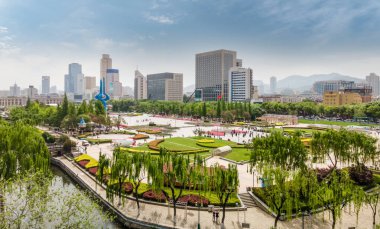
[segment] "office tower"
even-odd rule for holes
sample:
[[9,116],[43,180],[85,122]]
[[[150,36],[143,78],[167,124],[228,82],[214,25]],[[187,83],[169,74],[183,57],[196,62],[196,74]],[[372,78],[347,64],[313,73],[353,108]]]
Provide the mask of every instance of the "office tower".
[[317,93],[322,95],[326,92],[331,92],[346,88],[350,88],[354,87],[355,83],[354,81],[335,80],[329,80],[325,81],[318,81],[313,84],[313,91]]
[[238,67],[242,67],[243,66],[242,61],[242,59],[236,59],[236,65],[234,66]]
[[374,73],[370,73],[370,75],[366,76],[366,81],[371,87],[372,85],[372,93],[373,97],[376,97],[380,95],[380,83],[379,76]]
[[277,80],[275,76],[272,76],[270,79],[270,91],[272,94],[276,93],[277,89]]
[[112,60],[109,55],[110,54],[103,54],[101,59],[100,62],[100,76],[101,78],[105,78],[107,73],[107,69],[112,69]]
[[235,102],[250,101],[253,93],[252,78],[252,69],[248,68],[236,67],[231,67],[229,73],[229,102]]
[[35,87],[34,89],[34,86],[30,85],[27,90],[27,97],[30,98],[34,98],[38,95],[38,91]]
[[89,100],[93,99],[95,94],[97,90],[96,85],[96,77],[88,76],[87,75],[84,79],[85,83],[83,84],[85,85],[84,92],[84,98],[88,100]]
[[74,100],[78,102],[82,101],[84,93],[84,76],[82,73],[82,67],[80,64],[76,63],[72,63],[70,64],[69,65],[69,73],[65,75],[65,92],[70,100]]
[[183,100],[183,73],[171,73],[165,72],[167,73],[163,73],[153,74],[147,75],[147,95],[148,99],[155,100],[179,101]]
[[264,93],[264,85],[263,81],[259,80],[253,80],[253,85],[256,86],[257,86],[257,92],[259,95],[263,95]]
[[13,97],[17,97],[21,96],[21,91],[19,86],[15,83],[14,85],[10,87],[9,94],[9,96]]
[[50,76],[42,76],[42,91],[41,93],[46,95],[50,93]]
[[147,99],[147,80],[145,76],[140,72],[137,70],[135,71],[134,88],[134,97],[136,100]]
[[57,94],[58,93],[57,86],[53,85],[55,86],[51,86],[50,89],[50,93],[53,94]]
[[222,98],[228,102],[228,74],[230,68],[236,66],[237,62],[236,57],[236,51],[231,51],[221,49],[223,50],[219,50],[196,54],[196,67],[195,71],[196,77],[195,88],[202,91],[204,101],[215,101]]
[[119,70],[117,69],[108,69],[106,70],[105,87],[106,93],[112,98],[118,98],[122,97],[122,84],[119,79]]

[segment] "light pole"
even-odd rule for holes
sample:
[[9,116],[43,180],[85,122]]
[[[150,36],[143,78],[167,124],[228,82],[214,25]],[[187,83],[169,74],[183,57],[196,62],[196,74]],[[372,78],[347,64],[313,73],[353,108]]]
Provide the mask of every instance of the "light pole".
[[198,223],[197,228],[200,229],[200,203],[199,205],[197,201],[196,204],[197,208],[198,206]]
[[255,169],[252,170],[253,180],[253,184],[252,188],[256,187],[255,186],[255,175],[254,177],[255,173]]
[[238,206],[239,208],[239,203],[236,203],[237,211],[237,221],[239,225],[239,210]]

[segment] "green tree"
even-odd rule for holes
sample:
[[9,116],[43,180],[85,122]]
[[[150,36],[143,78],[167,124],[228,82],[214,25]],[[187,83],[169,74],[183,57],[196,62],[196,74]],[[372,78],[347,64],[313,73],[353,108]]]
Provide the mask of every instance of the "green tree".
[[216,114],[217,118],[221,118],[221,105],[220,100],[218,100],[217,105],[217,109]]
[[151,160],[150,156],[146,157],[145,154],[140,153],[137,153],[133,154],[131,159],[132,161],[131,165],[130,170],[128,173],[130,182],[132,183],[134,196],[135,197],[138,209],[140,212],[140,205],[139,201],[138,190],[140,186],[142,181],[146,178],[146,172],[145,172],[149,165],[148,164]]
[[203,102],[202,111],[202,116],[205,117],[207,116],[207,109],[206,104],[207,103]]

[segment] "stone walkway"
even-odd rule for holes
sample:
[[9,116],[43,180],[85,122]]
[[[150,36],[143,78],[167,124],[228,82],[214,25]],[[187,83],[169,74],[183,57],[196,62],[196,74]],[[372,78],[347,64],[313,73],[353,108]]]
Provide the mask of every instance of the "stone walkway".
[[[126,216],[141,220],[171,227],[182,228],[197,228],[198,218],[198,211],[194,210],[177,209],[177,222],[176,227],[173,222],[173,209],[162,206],[142,203],[140,213],[138,216],[135,201],[131,200],[126,200],[125,205],[117,208]],[[249,228],[260,229],[265,229],[270,228],[273,224],[274,218],[270,216],[258,208],[254,207],[255,208],[250,208],[246,211],[232,211],[226,213],[225,225],[227,229],[232,228],[242,228],[241,223],[244,222],[251,224]],[[94,180],[85,172],[83,171],[70,161],[63,157],[57,158],[75,173],[79,176],[78,177],[94,190],[96,185]],[[322,212],[313,218],[312,227],[309,219],[305,219],[305,228],[331,228],[331,223],[327,213],[325,213],[325,221],[322,220]],[[359,219],[357,228],[364,228],[362,229],[372,228],[372,220],[370,208],[365,207],[359,214]],[[201,228],[220,228],[220,225],[212,222],[212,214],[206,211],[200,211],[200,220]],[[354,213],[350,215],[344,211],[342,220],[338,223],[336,228],[341,228],[356,227],[356,217]],[[300,218],[283,222],[279,222],[278,228],[301,228],[302,223]],[[97,185],[96,191],[102,198],[106,199],[106,192],[102,186]],[[115,198],[114,206],[116,206],[118,202],[118,198]]]

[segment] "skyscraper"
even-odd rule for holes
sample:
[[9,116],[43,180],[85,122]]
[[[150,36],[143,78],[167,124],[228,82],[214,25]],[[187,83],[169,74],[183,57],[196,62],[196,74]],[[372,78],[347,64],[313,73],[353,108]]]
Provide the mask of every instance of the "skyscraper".
[[45,94],[46,95],[50,93],[50,76],[42,76],[42,94]]
[[156,100],[179,101],[183,100],[183,73],[171,73],[165,72],[167,73],[163,73],[153,74],[147,75],[147,95],[148,99],[152,100]]
[[71,99],[80,100],[84,93],[84,76],[82,73],[82,67],[80,64],[76,63],[73,63],[69,64],[69,73],[65,75],[65,93],[67,93]]
[[229,87],[230,85],[229,92],[230,92],[229,97],[229,101],[231,102],[235,102],[250,101],[252,97],[253,92],[252,79],[252,69],[248,68],[236,67],[231,67],[229,73]]
[[103,54],[101,59],[100,62],[100,76],[101,78],[105,78],[107,73],[107,69],[112,69],[112,60],[109,55],[110,54]]
[[378,75],[374,73],[370,73],[367,77],[366,75],[366,80],[369,85],[372,86],[372,96],[375,97],[379,96],[380,94],[380,80]]
[[94,97],[94,93],[95,94],[97,89],[96,86],[96,77],[86,76],[85,79],[85,90],[84,95],[85,93],[85,99],[90,100]]
[[275,93],[277,92],[277,78],[274,76],[273,75],[270,79],[270,92],[274,94]]
[[19,97],[21,95],[21,91],[19,86],[15,83],[14,85],[10,87],[9,94],[9,96],[14,97]]
[[227,101],[228,99],[228,75],[230,68],[235,66],[241,63],[241,61],[237,61],[236,56],[236,51],[232,51],[226,50],[221,49],[221,50],[212,51],[203,53],[196,54],[196,63],[195,76],[196,80],[195,84],[195,88],[202,90],[203,96],[203,101],[214,101],[222,98]]
[[140,72],[137,70],[135,71],[134,88],[134,97],[136,100],[147,99],[147,80],[145,76]]
[[108,69],[106,70],[105,87],[106,93],[113,98],[118,98],[122,97],[122,84],[119,79],[119,70],[117,69]]

